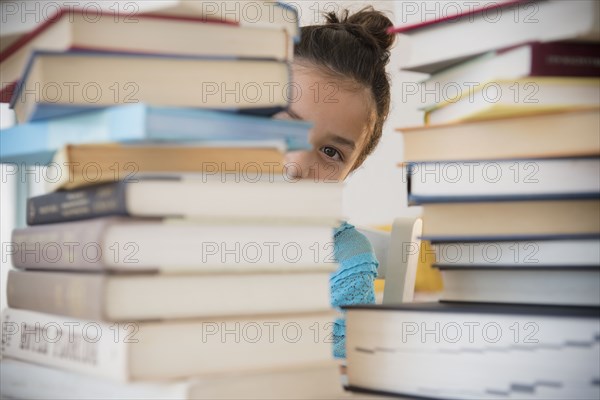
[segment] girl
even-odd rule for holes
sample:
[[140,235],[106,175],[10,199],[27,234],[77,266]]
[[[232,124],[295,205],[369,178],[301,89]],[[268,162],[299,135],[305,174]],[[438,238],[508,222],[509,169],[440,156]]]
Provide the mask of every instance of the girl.
[[[393,22],[370,6],[352,15],[346,9],[339,18],[335,13],[326,14],[326,24],[302,27],[301,42],[295,47],[295,58],[292,68],[295,84],[299,90],[288,111],[281,113],[276,117],[306,120],[315,124],[309,138],[314,148],[310,151],[288,153],[287,161],[296,163],[302,178],[325,180],[343,180],[362,163],[374,149],[381,138],[383,125],[390,109],[390,84],[385,69],[389,59],[394,37],[386,32]],[[334,233],[335,242],[334,253],[340,267],[330,278],[332,306],[336,307],[352,304],[366,304],[375,302],[373,282],[377,274],[378,264],[369,241],[350,224],[344,222]],[[345,358],[345,321],[339,318],[334,325],[334,356],[340,358]]]

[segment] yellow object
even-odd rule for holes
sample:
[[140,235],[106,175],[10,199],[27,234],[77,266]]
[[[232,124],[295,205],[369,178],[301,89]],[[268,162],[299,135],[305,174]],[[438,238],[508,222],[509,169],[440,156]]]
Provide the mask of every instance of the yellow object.
[[432,268],[432,265],[435,261],[435,254],[430,242],[426,241],[421,242],[415,285],[415,291],[432,292],[441,291],[443,287],[442,279],[439,270]]
[[[504,118],[516,116],[525,116],[546,113],[551,113],[571,111],[573,112],[590,109],[590,106],[574,106],[569,104],[533,105],[524,106],[517,104],[505,104],[491,103],[486,107],[465,117],[452,121],[452,123],[475,122],[484,120]],[[425,125],[431,126],[431,113],[433,110],[425,113]]]
[[385,282],[385,280],[383,279],[375,279],[374,284],[374,290],[376,294],[380,293],[382,294],[384,290]]

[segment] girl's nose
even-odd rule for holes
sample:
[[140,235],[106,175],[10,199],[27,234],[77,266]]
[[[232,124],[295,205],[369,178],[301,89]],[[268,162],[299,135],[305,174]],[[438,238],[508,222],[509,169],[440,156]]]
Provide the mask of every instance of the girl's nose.
[[301,179],[314,178],[316,171],[316,166],[312,159],[313,159],[311,151],[295,151],[286,153],[285,159],[286,165],[286,174],[292,179]]

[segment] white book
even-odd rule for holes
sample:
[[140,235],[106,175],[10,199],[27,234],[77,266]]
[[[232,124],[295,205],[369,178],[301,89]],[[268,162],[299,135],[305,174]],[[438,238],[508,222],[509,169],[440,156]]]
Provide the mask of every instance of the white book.
[[558,158],[553,159],[489,160],[430,162],[410,164],[407,171],[409,182],[409,199],[413,204],[456,201],[545,199],[597,198],[600,191],[600,158]]
[[347,352],[349,389],[373,390],[390,394],[445,399],[598,399],[600,395],[599,379],[600,375],[600,312],[597,307],[564,307],[446,303],[414,303],[389,306],[355,306],[347,309]]
[[227,400],[240,399],[340,399],[343,395],[338,365],[334,362],[303,365],[291,368],[266,371],[250,371],[242,373],[230,373],[192,378],[187,380],[157,382],[151,381],[124,383],[24,362],[5,358],[0,363],[0,375],[2,383],[0,394],[3,398],[52,400],[57,399],[73,400],[88,399],[166,399],[179,400],[204,399],[208,400],[219,399]]
[[329,271],[298,273],[258,273],[232,274],[228,273],[212,274],[113,274],[73,272],[10,270],[7,282],[8,307],[91,320],[116,321],[178,319],[185,318],[267,314],[326,311],[330,309]]
[[600,307],[600,267],[590,267],[485,267],[439,267],[443,280],[443,292],[440,300],[465,302],[488,303],[534,304],[547,305]]
[[[51,193],[28,199],[28,225],[63,222],[113,215],[126,215],[138,217],[181,217],[197,219],[249,221],[300,221],[324,224],[333,224],[342,219],[342,206],[343,184],[308,181],[284,176],[285,172],[277,173],[260,172],[252,168],[246,170],[241,166],[234,171],[210,174],[160,173],[135,175],[122,181]],[[289,173],[294,173],[298,170],[290,167]]]
[[110,217],[72,222],[42,225],[13,230],[12,239],[12,257],[14,267],[51,270],[120,271],[204,272],[243,271],[248,272],[294,270],[298,271],[335,269],[333,227],[325,225],[286,225],[280,222],[267,222],[260,224],[239,224],[223,222],[205,223],[182,220],[147,220]]
[[436,254],[436,266],[522,266],[532,268],[554,266],[564,267],[593,266],[600,265],[600,239],[559,240],[515,240],[497,241],[447,242],[433,243],[433,248]]
[[[575,40],[600,41],[599,3],[594,0],[552,0],[548,1],[517,1],[491,2],[483,6],[481,2],[464,3],[466,12],[457,17],[451,14],[459,5],[452,3],[443,6],[445,10],[440,19],[398,28],[394,31],[409,36],[408,44],[402,53],[401,66],[406,70],[427,73],[434,73],[471,57],[491,50],[513,46],[519,44],[538,41],[545,42],[571,39]],[[413,5],[411,12],[428,13],[427,2]]]
[[502,79],[479,83],[476,87],[472,87],[455,98],[448,97],[426,111],[426,122],[431,125],[469,121],[484,120],[489,118],[510,117],[546,112],[592,108],[600,106],[600,80],[593,78],[569,78],[538,77],[514,80],[508,79]]
[[104,323],[8,308],[2,314],[3,333],[2,356],[8,357],[79,373],[121,381],[161,380],[186,378],[206,374],[287,368],[299,365],[332,361],[332,327],[335,316],[333,312],[281,315],[247,316],[236,318],[214,318],[161,322]]

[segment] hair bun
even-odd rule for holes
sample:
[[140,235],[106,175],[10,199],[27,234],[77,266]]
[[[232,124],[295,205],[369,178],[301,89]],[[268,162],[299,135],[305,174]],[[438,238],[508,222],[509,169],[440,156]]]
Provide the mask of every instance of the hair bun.
[[327,24],[338,24],[346,27],[352,34],[356,35],[351,26],[359,25],[363,28],[365,32],[371,38],[365,38],[375,42],[378,48],[388,56],[391,48],[394,42],[395,36],[388,33],[388,28],[393,26],[392,21],[380,11],[376,11],[372,6],[368,6],[355,13],[350,14],[348,10],[344,10],[339,17],[336,13],[330,12],[325,15]]

